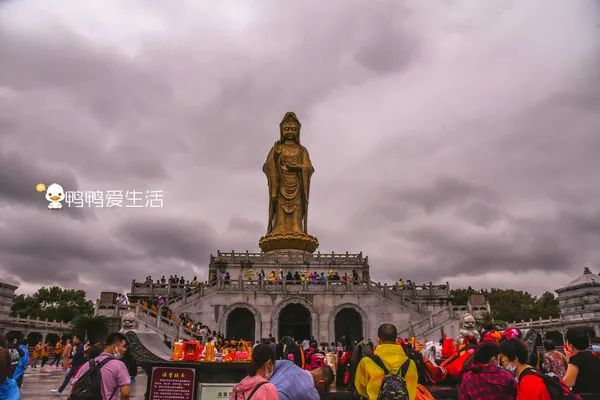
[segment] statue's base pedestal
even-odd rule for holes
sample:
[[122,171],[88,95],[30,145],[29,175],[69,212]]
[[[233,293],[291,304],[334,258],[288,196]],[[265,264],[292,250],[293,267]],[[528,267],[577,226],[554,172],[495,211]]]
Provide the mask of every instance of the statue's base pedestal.
[[295,250],[312,253],[317,249],[319,243],[316,237],[307,234],[295,233],[289,233],[285,234],[271,234],[263,236],[259,241],[259,245],[262,251],[266,253],[273,252],[280,250]]

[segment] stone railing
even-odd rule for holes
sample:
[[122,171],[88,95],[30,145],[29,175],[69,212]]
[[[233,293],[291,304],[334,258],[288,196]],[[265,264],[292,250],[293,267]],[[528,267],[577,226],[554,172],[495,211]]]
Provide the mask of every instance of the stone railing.
[[229,252],[222,252],[219,250],[216,255],[211,255],[210,262],[212,266],[216,262],[222,262],[236,264],[250,263],[255,265],[266,264],[272,265],[272,263],[307,264],[315,263],[318,264],[330,264],[334,265],[345,264],[362,265],[368,263],[368,257],[363,257],[362,252],[358,253],[337,253],[333,252],[329,253],[323,253],[319,252],[311,254],[298,253],[294,252],[281,252],[268,254],[266,253],[255,253],[251,252],[239,253],[233,251]]
[[133,280],[132,283],[130,296],[135,297],[154,297],[161,296],[168,298],[180,296],[187,291],[191,290],[197,286],[189,284],[163,284],[140,282]]
[[454,316],[453,306],[447,306],[427,316],[420,320],[410,324],[408,327],[398,332],[398,337],[420,337],[441,326],[453,318]]
[[137,323],[142,323],[145,327],[149,328],[167,336],[172,339],[179,338],[188,339],[192,338],[198,340],[202,339],[200,334],[193,330],[189,329],[182,324],[164,317],[150,310],[138,305],[135,312],[139,322]]
[[62,332],[69,331],[74,327],[70,324],[57,321],[42,320],[38,318],[33,318],[29,317],[23,318],[18,316],[16,317],[10,317],[2,319],[0,321],[1,324],[10,328],[11,329],[25,329],[29,330],[34,329],[50,331],[58,331]]

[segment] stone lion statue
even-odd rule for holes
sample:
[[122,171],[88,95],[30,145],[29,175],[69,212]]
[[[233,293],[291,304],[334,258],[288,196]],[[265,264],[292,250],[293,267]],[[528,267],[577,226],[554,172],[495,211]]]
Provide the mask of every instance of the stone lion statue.
[[134,330],[138,328],[136,317],[134,312],[130,311],[123,315],[122,319],[121,320],[121,327],[123,331]]
[[461,316],[460,321],[460,325],[459,334],[457,338],[457,343],[463,343],[464,339],[468,338],[472,338],[478,341],[480,340],[480,334],[476,328],[477,321],[471,314],[467,313]]

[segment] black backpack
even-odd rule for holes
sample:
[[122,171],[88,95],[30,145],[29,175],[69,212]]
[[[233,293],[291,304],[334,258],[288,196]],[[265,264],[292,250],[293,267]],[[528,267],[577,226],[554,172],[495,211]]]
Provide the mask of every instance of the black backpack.
[[[100,370],[106,363],[112,360],[117,360],[113,357],[108,357],[97,364],[94,359],[89,361],[89,368],[76,382],[73,387],[71,394],[67,400],[102,400],[102,378]],[[111,398],[114,394],[114,391],[111,395]]]
[[432,384],[431,379],[428,379],[429,374],[421,353],[411,348],[407,347],[408,348],[404,348],[405,352],[408,358],[414,362],[416,366],[418,375],[418,383],[423,384],[421,385]]
[[540,377],[543,381],[547,389],[552,400],[580,400],[581,397],[571,392],[568,387],[561,383],[558,379],[545,374],[539,372],[532,368],[527,368],[529,369],[524,370],[519,377],[519,385],[525,376],[530,375],[534,375]]
[[385,366],[381,358],[374,354],[366,356],[377,364],[384,372],[384,377],[381,384],[378,395],[377,400],[409,400],[409,395],[405,378],[407,372],[410,365],[411,359],[407,359],[395,374],[388,370]]

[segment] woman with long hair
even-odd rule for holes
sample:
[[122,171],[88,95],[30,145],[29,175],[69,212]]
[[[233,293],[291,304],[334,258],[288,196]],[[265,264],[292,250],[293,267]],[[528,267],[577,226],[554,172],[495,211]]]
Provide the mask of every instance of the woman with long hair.
[[278,392],[274,385],[268,381],[274,370],[275,366],[275,353],[270,345],[266,344],[260,344],[254,347],[252,354],[252,359],[247,376],[234,387],[231,393],[230,400],[279,400]]

